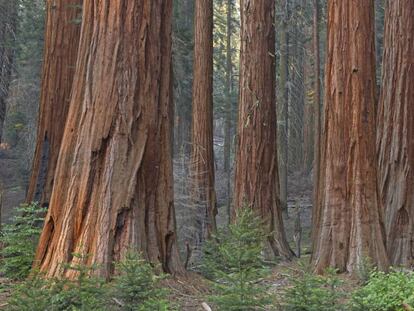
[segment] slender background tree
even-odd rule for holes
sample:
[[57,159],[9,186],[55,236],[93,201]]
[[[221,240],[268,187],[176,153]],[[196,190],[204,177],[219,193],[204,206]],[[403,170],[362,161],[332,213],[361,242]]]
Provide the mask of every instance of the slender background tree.
[[241,1],[241,49],[240,72],[240,90],[238,128],[238,138],[236,156],[235,189],[234,208],[239,209],[246,205],[252,208],[262,217],[265,222],[267,232],[271,233],[269,241],[275,255],[280,255],[286,258],[291,258],[293,254],[288,245],[283,225],[282,211],[279,199],[278,167],[277,160],[276,137],[275,74],[275,36],[274,25],[275,3],[270,0],[260,1]]

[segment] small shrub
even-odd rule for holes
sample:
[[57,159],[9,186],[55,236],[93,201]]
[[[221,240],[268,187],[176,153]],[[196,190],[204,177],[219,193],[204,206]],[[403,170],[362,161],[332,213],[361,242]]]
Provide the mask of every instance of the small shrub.
[[35,273],[23,282],[17,285],[12,292],[12,296],[9,301],[9,310],[30,311],[83,311],[96,310],[94,311],[112,310],[108,307],[107,293],[108,291],[102,278],[91,276],[96,268],[78,264],[80,265],[68,266],[67,269],[74,270],[78,272],[77,276],[75,280],[61,279],[45,279],[40,273]]
[[381,311],[397,311],[408,310],[406,306],[410,306],[414,307],[414,274],[411,272],[406,272],[393,270],[389,273],[387,273],[376,271],[372,272],[366,285],[355,291],[352,296],[349,306],[349,310],[360,311],[370,310]]
[[292,287],[288,288],[285,294],[285,308],[282,310],[297,311],[332,311],[341,310],[339,300],[342,296],[341,292],[338,289],[342,282],[338,278],[335,270],[327,270],[323,276],[313,274],[307,267],[301,272],[301,276],[296,276],[291,278]]
[[125,259],[116,265],[117,271],[119,273],[115,278],[112,284],[114,288],[114,295],[122,304],[121,310],[130,311],[136,310],[143,311],[164,311],[171,310],[172,308],[166,299],[167,295],[166,291],[160,287],[159,281],[165,277],[162,275],[158,276],[155,272],[153,267],[147,262],[136,252],[130,250],[127,254]]
[[0,243],[3,247],[0,251],[0,272],[8,278],[16,280],[21,280],[27,277],[31,269],[38,241],[41,231],[45,209],[39,207],[36,203],[29,204],[31,205],[23,204],[17,210],[17,216],[14,217],[11,224],[5,225],[0,237]]
[[261,280],[268,274],[268,270],[263,261],[263,254],[264,244],[267,238],[266,234],[262,231],[263,226],[262,221],[253,212],[250,208],[245,208],[238,211],[235,223],[229,226],[228,232],[222,231],[207,242],[204,249],[203,266],[203,271],[206,276],[213,281],[214,293],[209,299],[219,310],[231,311],[242,310],[254,310],[263,309],[271,303],[270,297],[268,293],[268,287],[262,284]]
[[47,311],[58,310],[56,305],[54,303],[52,293],[50,289],[50,282],[42,278],[38,273],[32,276],[34,277],[29,278],[25,281],[13,287],[12,295],[8,301],[8,305],[7,310],[14,311]]
[[[63,266],[66,270],[76,271],[76,278],[73,280],[61,279],[56,281],[51,288],[51,291],[56,293],[54,296],[55,303],[59,305],[59,310],[71,311],[72,310],[106,310],[108,289],[106,285],[105,279],[95,276],[98,267],[93,265],[91,266],[80,263]],[[82,254],[74,253],[73,256],[79,258],[79,262],[84,262],[87,256]]]
[[358,266],[356,273],[357,278],[358,277],[360,285],[366,285],[369,280],[371,276],[371,273],[375,270],[375,266],[371,258],[369,257],[363,257],[362,261]]

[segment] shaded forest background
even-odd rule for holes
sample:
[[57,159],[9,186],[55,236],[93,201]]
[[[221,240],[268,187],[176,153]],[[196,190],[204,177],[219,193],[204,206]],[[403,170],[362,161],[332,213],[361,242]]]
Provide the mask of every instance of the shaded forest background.
[[[277,124],[279,136],[278,152],[282,203],[287,200],[289,208],[302,207],[305,214],[302,218],[305,228],[309,229],[310,225],[314,147],[315,95],[314,86],[316,77],[314,73],[315,57],[313,47],[314,15],[314,2],[304,0],[279,0],[276,6],[276,78],[278,117]],[[45,3],[41,0],[20,0],[12,15],[6,9],[10,4],[4,0],[0,4],[5,8],[0,14],[9,36],[1,48],[10,51],[10,56],[2,58],[3,68],[11,67],[9,78],[2,71],[1,89],[1,100],[7,103],[5,113],[0,119],[4,123],[0,156],[0,181],[2,192],[2,222],[7,222],[13,214],[13,208],[24,200],[28,187],[36,136],[44,39]],[[234,145],[236,137],[237,102],[238,98],[238,71],[240,40],[239,5],[236,0],[215,0],[214,5],[214,145],[217,201],[219,214],[218,223],[222,225],[227,222],[233,187]],[[175,202],[181,247],[193,238],[194,228],[185,225],[193,222],[198,208],[191,203],[190,191],[191,179],[190,172],[192,91],[194,30],[194,0],[176,0],[174,4],[173,33],[173,58],[175,115],[174,120],[174,168]],[[384,18],[384,0],[376,0],[376,27],[378,82],[380,77]],[[320,51],[320,79],[323,83],[326,38],[326,2],[321,1],[319,19]],[[292,231],[293,220],[287,223],[287,230]],[[74,19],[72,23],[79,23],[81,19]],[[287,237],[292,240],[292,232]]]

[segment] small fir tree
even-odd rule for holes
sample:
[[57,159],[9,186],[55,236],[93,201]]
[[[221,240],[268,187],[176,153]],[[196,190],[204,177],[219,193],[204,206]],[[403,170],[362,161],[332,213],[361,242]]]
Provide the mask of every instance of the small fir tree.
[[263,252],[264,246],[267,236],[263,229],[263,224],[260,218],[256,216],[250,208],[243,208],[237,212],[235,222],[229,226],[228,231],[220,231],[210,240],[206,244],[204,249],[203,268],[203,273],[214,283],[214,294],[210,297],[210,301],[216,305],[219,310],[233,311],[244,310],[261,310],[272,302],[268,293],[268,287],[261,282],[268,272],[268,269],[264,263]]

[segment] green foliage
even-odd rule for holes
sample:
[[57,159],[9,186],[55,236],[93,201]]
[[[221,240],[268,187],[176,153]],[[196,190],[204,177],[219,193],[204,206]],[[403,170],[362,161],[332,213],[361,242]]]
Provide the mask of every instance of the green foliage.
[[0,272],[4,274],[8,278],[17,280],[26,278],[30,272],[39,236],[41,232],[41,225],[43,222],[43,216],[46,210],[41,208],[35,203],[29,204],[31,205],[23,204],[17,210],[17,216],[14,217],[11,224],[4,226],[2,233],[0,237],[0,243],[4,246],[0,251],[1,263],[0,268]]
[[17,145],[21,136],[23,131],[25,130],[27,122],[27,119],[24,113],[19,111],[20,112],[13,112],[13,111],[8,114],[8,121],[5,127],[5,139],[10,145],[15,146]]
[[394,270],[389,273],[387,273],[376,271],[372,272],[366,285],[354,292],[350,301],[348,310],[361,311],[369,310],[382,311],[400,311],[405,310],[402,304],[404,304],[414,307],[414,274],[411,272],[406,272]]
[[214,293],[209,300],[217,306],[218,310],[232,311],[245,310],[257,310],[262,309],[271,303],[268,293],[268,287],[261,283],[262,278],[264,278],[269,271],[264,264],[262,253],[267,236],[262,229],[262,221],[253,212],[249,207],[238,211],[235,223],[229,226],[228,232],[222,231],[207,242],[204,250],[203,267],[203,271],[206,276],[213,281]]
[[37,274],[22,283],[17,285],[13,288],[12,295],[8,301],[8,306],[7,310],[14,311],[45,311],[58,310],[53,300],[52,293],[49,286],[49,282]]
[[371,258],[369,257],[363,257],[362,261],[358,266],[358,268],[356,272],[356,276],[357,276],[361,284],[364,285],[368,282],[371,276],[372,272],[376,271],[375,270],[375,266]]
[[114,289],[114,295],[122,304],[121,310],[130,311],[136,310],[143,311],[164,311],[171,310],[171,307],[166,299],[167,292],[159,286],[159,281],[165,277],[163,275],[159,276],[155,273],[154,268],[148,263],[136,252],[130,250],[127,254],[125,259],[116,265],[117,270],[119,274],[115,278],[113,283]]
[[41,274],[36,273],[25,281],[14,288],[12,297],[9,301],[9,310],[29,311],[72,311],[107,310],[108,303],[107,294],[108,290],[103,279],[93,276],[95,268],[80,264],[72,267],[66,267],[66,269],[75,270],[77,273],[75,280],[61,279],[45,279]]
[[285,297],[285,306],[284,310],[295,311],[331,311],[340,310],[339,303],[340,298],[343,296],[339,290],[339,288],[342,283],[339,279],[335,270],[329,269],[326,271],[324,275],[314,275],[308,267],[304,267],[299,276],[292,277],[290,280],[293,286],[286,290]]

